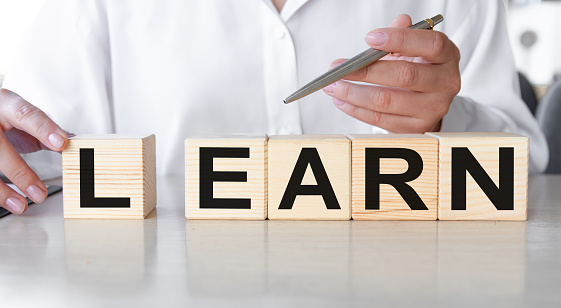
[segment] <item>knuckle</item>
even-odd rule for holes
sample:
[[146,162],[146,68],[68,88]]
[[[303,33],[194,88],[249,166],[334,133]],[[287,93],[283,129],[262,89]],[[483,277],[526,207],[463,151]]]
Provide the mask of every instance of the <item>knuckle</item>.
[[385,111],[389,110],[391,103],[392,99],[390,90],[388,88],[380,87],[379,87],[376,92],[374,100],[375,105],[375,109],[381,111]]
[[401,47],[405,45],[406,40],[405,35],[405,31],[401,30],[403,31],[395,31],[392,35],[393,45],[401,49]]
[[418,75],[418,71],[414,65],[414,64],[407,62],[403,62],[403,64],[400,69],[398,75],[398,83],[400,87],[405,88],[409,88],[416,84],[418,80],[419,76]]
[[9,176],[13,183],[23,183],[27,181],[25,180],[31,176],[31,170],[26,166],[22,167],[19,167],[12,171],[12,172]]
[[454,58],[458,63],[461,59],[461,53],[459,48],[454,44],[453,46]]
[[454,95],[458,94],[460,91],[462,82],[460,73],[458,68],[457,67],[447,70],[449,71],[446,75],[447,77],[442,80],[442,84],[444,91],[442,92],[450,93]]
[[450,79],[450,87],[452,91],[454,94],[455,95],[459,93],[461,89],[461,77],[459,76],[455,76],[455,77]]
[[345,104],[343,109],[345,113],[354,118],[357,119],[361,120],[359,112],[359,108],[357,106],[350,104]]
[[433,32],[433,36],[432,45],[433,43],[432,49],[434,54],[437,55],[442,53],[445,49],[447,38],[443,33],[436,31]]
[[15,120],[20,123],[25,121],[34,116],[39,112],[38,108],[30,104],[18,104],[20,105],[15,107]]
[[368,76],[369,76],[373,73],[372,70],[372,65],[370,65],[366,67],[358,70],[352,74],[356,74],[355,76],[357,80],[362,81],[367,80]]
[[340,87],[341,91],[340,89],[339,95],[341,100],[346,101],[348,100],[351,95],[351,87],[350,85],[343,82],[339,82],[338,84],[337,82],[337,87]]
[[434,103],[430,109],[430,113],[425,116],[426,119],[430,121],[440,121],[448,112],[450,103],[449,105],[447,102],[446,104],[444,100],[439,103]]
[[381,122],[382,118],[382,114],[383,113],[374,111],[370,113],[370,124],[375,125],[379,125]]
[[358,111],[359,110],[358,107],[351,104],[347,104],[349,107],[350,105],[349,114],[352,116],[356,118],[359,116]]

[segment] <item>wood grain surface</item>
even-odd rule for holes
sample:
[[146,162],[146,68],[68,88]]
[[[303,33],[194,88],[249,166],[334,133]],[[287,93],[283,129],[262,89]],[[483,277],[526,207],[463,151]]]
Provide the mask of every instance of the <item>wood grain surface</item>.
[[[439,152],[439,220],[506,220],[525,221],[527,216],[527,200],[528,178],[529,138],[514,134],[497,132],[491,133],[428,133],[426,134],[438,138],[440,143]],[[451,205],[452,196],[451,189],[451,152],[453,147],[467,147],[495,184],[499,187],[499,147],[514,147],[514,210],[498,210],[468,172],[466,172],[466,210],[452,210]]]
[[[80,135],[70,139],[67,148],[62,152],[63,171],[64,218],[113,219],[144,219],[156,206],[157,197],[156,190],[156,155],[155,136],[103,135]],[[94,149],[94,186],[96,198],[130,198],[130,208],[80,208],[80,152],[82,148]]]
[[[185,144],[185,214],[188,219],[225,219],[248,220],[262,220],[267,219],[267,135],[237,135],[220,135],[193,137],[186,139]],[[218,147],[249,148],[250,158],[214,158],[213,165],[213,171],[235,171],[247,173],[247,182],[213,182],[213,198],[251,198],[251,209],[218,209],[200,208],[200,180],[199,170],[200,166],[199,155],[201,147]]]
[[[352,143],[352,217],[356,220],[436,220],[438,203],[437,193],[438,185],[438,142],[436,138],[420,134],[379,134],[375,135],[348,135]],[[423,167],[421,175],[414,180],[407,183],[419,196],[428,210],[412,210],[394,186],[387,184],[380,184],[380,210],[366,210],[365,205],[366,148],[397,148],[413,150],[419,154],[423,161]],[[403,159],[380,158],[380,174],[398,174],[406,172],[411,166]]]

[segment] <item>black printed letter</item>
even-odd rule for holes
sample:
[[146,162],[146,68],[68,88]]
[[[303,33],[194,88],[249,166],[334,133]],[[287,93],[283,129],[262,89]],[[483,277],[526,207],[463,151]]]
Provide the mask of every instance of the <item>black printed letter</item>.
[[[412,210],[429,210],[414,189],[406,183],[414,180],[420,176],[423,170],[423,161],[420,155],[414,150],[403,148],[366,148],[366,159],[365,202],[365,210],[380,210],[380,184],[388,184],[393,186],[403,198]],[[404,159],[408,164],[408,168],[406,172],[401,174],[380,174],[380,158]]]
[[[329,180],[326,172],[316,148],[303,148],[300,154],[284,194],[280,204],[279,209],[292,209],[292,207],[297,195],[321,195],[326,205],[327,209],[341,209]],[[300,185],[304,177],[308,164],[309,164],[313,172],[317,185]]]
[[466,171],[468,171],[479,186],[498,210],[514,210],[514,147],[503,147],[499,148],[499,187],[497,187],[489,176],[483,169],[471,152],[465,147],[460,147],[456,148],[452,148],[451,184],[452,196],[451,210],[466,210]]
[[84,149],[80,149],[80,208],[130,208],[130,198],[96,198],[95,195],[94,170],[94,148],[86,148]]
[[200,208],[213,209],[251,209],[251,198],[213,198],[213,182],[247,182],[247,172],[223,171],[213,171],[213,158],[250,158],[250,148],[230,148],[208,147],[201,147],[199,155],[200,163],[200,168],[199,172],[200,180],[200,191],[199,189]]

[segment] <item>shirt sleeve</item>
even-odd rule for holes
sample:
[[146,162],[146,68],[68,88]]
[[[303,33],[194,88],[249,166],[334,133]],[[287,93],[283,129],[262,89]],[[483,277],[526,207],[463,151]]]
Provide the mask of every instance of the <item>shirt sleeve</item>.
[[[47,1],[36,17],[21,45],[12,65],[6,76],[3,87],[16,93],[45,112],[64,129],[75,134],[85,133],[102,134],[113,132],[110,52],[108,34],[108,27],[104,0],[52,0]],[[60,175],[61,159],[59,154],[45,151],[24,155],[25,159],[41,178],[46,178]]]
[[[459,47],[462,57],[460,68],[462,80],[462,89],[452,103],[448,114],[444,117],[441,130],[451,132],[470,132],[501,131],[519,134],[530,138],[530,159],[529,168],[531,173],[543,172],[548,164],[549,155],[547,142],[535,118],[521,99],[517,73],[507,31],[504,5],[501,0],[482,0],[478,1],[450,1],[446,32]],[[457,16],[460,12],[462,17]]]

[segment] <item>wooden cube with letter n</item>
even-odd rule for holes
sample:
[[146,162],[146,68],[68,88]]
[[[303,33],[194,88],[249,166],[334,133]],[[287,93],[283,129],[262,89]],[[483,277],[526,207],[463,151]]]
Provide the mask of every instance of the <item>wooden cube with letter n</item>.
[[267,135],[236,135],[195,136],[185,140],[185,214],[188,219],[229,219],[252,220],[263,220],[267,218]]
[[144,219],[156,206],[157,197],[156,192],[156,148],[154,135],[144,136],[112,135],[80,135],[69,140],[67,148],[63,152],[63,188],[64,218],[126,219]]
[[438,191],[438,142],[436,138],[421,134],[380,134],[376,135],[349,135],[352,142],[352,215],[354,220],[437,220]]
[[525,221],[527,216],[527,200],[529,139],[520,135],[498,132],[488,133],[426,133],[439,139],[440,144],[439,163],[439,220],[512,220]]
[[268,215],[269,219],[320,220],[349,220],[351,216],[350,199],[350,140],[342,135],[292,135],[288,136],[272,136],[269,140],[269,210]]

